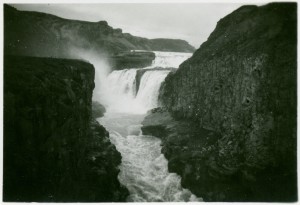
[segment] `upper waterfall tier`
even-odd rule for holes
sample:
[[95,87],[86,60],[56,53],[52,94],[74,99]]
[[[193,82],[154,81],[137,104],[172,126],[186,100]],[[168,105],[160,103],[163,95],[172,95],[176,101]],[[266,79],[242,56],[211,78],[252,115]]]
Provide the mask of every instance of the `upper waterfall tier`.
[[166,52],[154,51],[155,55],[155,59],[153,61],[151,66],[147,67],[148,68],[160,67],[165,68],[171,67],[174,68],[178,68],[180,64],[192,56],[192,53],[171,52]]

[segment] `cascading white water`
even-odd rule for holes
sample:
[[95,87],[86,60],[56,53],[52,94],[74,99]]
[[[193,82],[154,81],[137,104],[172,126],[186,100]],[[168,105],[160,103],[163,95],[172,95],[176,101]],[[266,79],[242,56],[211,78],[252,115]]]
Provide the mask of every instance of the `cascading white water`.
[[149,71],[145,72],[141,79],[141,80],[138,92],[136,98],[137,103],[144,105],[145,109],[149,110],[150,109],[157,107],[157,101],[161,84],[164,80],[170,71],[163,71],[152,70],[154,71]]
[[119,95],[125,95],[121,97],[134,98],[136,94],[136,87],[135,82],[136,70],[134,69],[126,69],[124,70],[116,71],[111,73],[108,77],[107,80],[111,90],[114,94]]
[[139,88],[136,92],[136,69],[125,69],[127,70],[114,71],[110,74],[106,80],[107,82],[107,94],[109,94],[108,101],[110,98],[110,102],[107,102],[107,107],[108,111],[113,112],[138,113],[145,113],[149,110],[153,108],[157,107],[157,101],[161,84],[164,80],[170,71],[166,70],[150,70],[144,73],[141,78]]
[[[161,151],[161,140],[155,137],[142,135],[141,130],[141,123],[147,110],[157,107],[157,100],[161,84],[164,80],[170,71],[168,70],[153,70],[149,69],[141,76],[138,92],[136,86],[136,79],[137,69],[130,69],[114,71],[101,83],[102,88],[101,93],[101,102],[106,106],[107,111],[104,117],[97,119],[110,133],[110,139],[122,156],[122,161],[120,168],[119,181],[129,190],[130,194],[126,201],[133,202],[148,202],[171,201],[203,201],[195,196],[187,189],[181,188],[181,179],[179,175],[168,172],[168,163]],[[156,57],[151,68],[156,67],[178,67],[178,65],[192,54],[185,54],[166,52],[156,52]]]
[[137,69],[126,69],[124,70],[113,71],[106,79],[105,82],[106,88],[103,97],[105,99],[104,103],[108,111],[108,112],[129,113],[145,113],[146,109],[144,105],[136,101],[136,75]]

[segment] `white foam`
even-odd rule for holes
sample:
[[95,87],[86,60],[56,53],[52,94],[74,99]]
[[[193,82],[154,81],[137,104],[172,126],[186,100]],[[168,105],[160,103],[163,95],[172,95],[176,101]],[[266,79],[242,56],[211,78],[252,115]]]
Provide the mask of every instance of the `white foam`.
[[108,113],[102,118],[100,118],[100,123],[108,129],[110,133],[110,139],[112,143],[116,145],[117,150],[122,154],[122,161],[120,168],[119,181],[128,188],[130,195],[127,201],[138,202],[148,202],[171,201],[201,201],[202,199],[195,196],[187,189],[181,188],[181,178],[178,174],[168,172],[168,163],[161,151],[161,140],[152,136],[119,134],[122,133],[126,133],[122,129],[126,130],[130,127],[136,129],[140,126],[139,122],[143,119],[143,115],[135,116],[137,115],[121,115]]

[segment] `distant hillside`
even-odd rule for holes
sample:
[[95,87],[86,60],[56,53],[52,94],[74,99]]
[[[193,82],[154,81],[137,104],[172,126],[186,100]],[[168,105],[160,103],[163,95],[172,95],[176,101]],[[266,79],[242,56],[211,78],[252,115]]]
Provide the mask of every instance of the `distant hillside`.
[[69,51],[72,47],[87,49],[94,49],[95,51],[104,52],[109,54],[113,54],[124,51],[133,50],[150,50],[163,51],[186,52],[192,52],[196,49],[185,41],[176,39],[150,39],[137,37],[127,33],[123,33],[121,29],[114,29],[108,25],[107,21],[91,22],[64,19],[53,15],[44,13],[23,11],[19,11],[8,5],[4,5],[4,40],[5,54],[39,56],[70,57]]

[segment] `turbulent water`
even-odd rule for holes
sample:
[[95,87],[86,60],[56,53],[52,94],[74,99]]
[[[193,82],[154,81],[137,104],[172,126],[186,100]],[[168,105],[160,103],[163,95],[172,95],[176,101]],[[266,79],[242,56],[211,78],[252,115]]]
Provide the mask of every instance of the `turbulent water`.
[[98,119],[101,124],[110,132],[110,139],[122,156],[122,162],[120,168],[119,181],[128,188],[130,195],[127,200],[133,202],[185,201],[202,201],[198,198],[188,190],[181,187],[181,179],[179,175],[168,172],[168,162],[161,152],[161,140],[155,137],[142,135],[141,130],[141,123],[147,110],[157,107],[157,100],[161,84],[164,80],[170,71],[164,70],[150,69],[157,66],[164,67],[178,67],[181,62],[188,58],[191,54],[182,53],[160,52],[156,52],[156,58],[149,70],[143,74],[138,88],[136,79],[137,69],[129,69],[114,71],[105,79],[106,90],[105,95],[107,112],[104,117]]
[[190,191],[181,187],[181,178],[177,174],[168,172],[167,160],[161,153],[161,140],[155,137],[142,135],[140,129],[142,120],[145,115],[112,113],[108,113],[104,117],[99,119],[99,121],[110,133],[110,139],[112,143],[116,145],[117,150],[122,154],[122,162],[120,166],[120,171],[119,178],[120,182],[128,188],[130,194],[127,200],[130,202],[149,202],[172,201],[201,201],[201,199],[192,194]]

